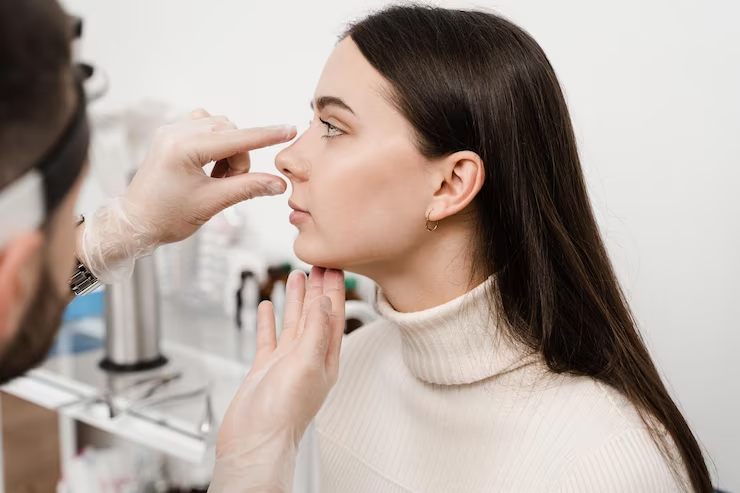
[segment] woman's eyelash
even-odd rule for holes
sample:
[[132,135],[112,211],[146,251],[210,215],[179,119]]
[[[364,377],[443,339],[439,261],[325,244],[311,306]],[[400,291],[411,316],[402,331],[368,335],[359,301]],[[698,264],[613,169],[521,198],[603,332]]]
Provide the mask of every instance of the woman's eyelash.
[[343,134],[342,130],[328,122],[320,118],[318,119],[322,124],[326,126],[327,130],[327,134],[326,134],[321,137],[325,138],[330,138],[339,136]]

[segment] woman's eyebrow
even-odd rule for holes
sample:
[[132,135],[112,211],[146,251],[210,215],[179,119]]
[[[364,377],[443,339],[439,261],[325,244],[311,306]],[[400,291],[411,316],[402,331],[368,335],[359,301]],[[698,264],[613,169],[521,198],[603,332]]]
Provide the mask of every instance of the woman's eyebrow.
[[318,109],[319,112],[328,106],[334,106],[340,109],[348,111],[354,115],[354,111],[341,99],[337,97],[331,96],[323,96],[316,98],[315,103],[313,100],[310,105],[312,110]]

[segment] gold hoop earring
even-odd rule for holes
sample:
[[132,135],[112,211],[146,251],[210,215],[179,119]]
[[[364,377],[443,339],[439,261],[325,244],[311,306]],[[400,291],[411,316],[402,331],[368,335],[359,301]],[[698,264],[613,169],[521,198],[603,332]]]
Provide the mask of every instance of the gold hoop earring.
[[436,231],[439,225],[439,220],[435,222],[434,226],[430,229],[430,219],[431,213],[434,209],[430,210],[426,217],[426,227],[427,231],[431,232]]

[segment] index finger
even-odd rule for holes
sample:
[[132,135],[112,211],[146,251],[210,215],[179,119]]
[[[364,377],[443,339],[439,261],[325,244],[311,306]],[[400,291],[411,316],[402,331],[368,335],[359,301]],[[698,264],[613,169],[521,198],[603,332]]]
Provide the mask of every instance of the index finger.
[[345,304],[346,296],[344,278],[344,272],[339,270],[329,269],[325,272],[324,279],[324,287],[323,294],[329,297],[331,301],[332,310],[330,320],[330,334],[329,345],[325,361],[327,373],[335,377],[338,372],[340,351],[342,339],[345,327]]
[[240,129],[232,129],[202,134],[199,139],[199,151],[209,156],[212,161],[228,158],[238,153],[266,147],[287,142],[295,138],[297,131],[295,126],[281,125],[281,126]]
[[268,359],[276,347],[276,332],[274,310],[270,301],[262,301],[258,307],[258,318],[256,344],[256,352],[254,366],[259,366],[267,359]]
[[305,294],[306,292],[306,276],[302,271],[296,270],[289,275],[287,283],[286,296],[286,304],[284,313],[283,324],[281,335],[281,341],[288,341],[294,339],[298,329],[299,321],[303,312]]
[[323,269],[314,265],[308,278],[303,307],[303,310],[300,321],[297,327],[296,337],[300,337],[302,331],[305,326],[305,323],[311,303],[323,293],[323,283],[324,269]]

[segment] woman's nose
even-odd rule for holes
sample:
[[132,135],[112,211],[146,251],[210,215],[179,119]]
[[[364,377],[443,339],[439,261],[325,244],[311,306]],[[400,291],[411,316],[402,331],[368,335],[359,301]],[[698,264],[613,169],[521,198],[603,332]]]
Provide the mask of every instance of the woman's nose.
[[308,179],[309,173],[309,167],[305,159],[301,154],[297,146],[300,139],[290,146],[279,152],[275,160],[276,169],[283,174],[287,178],[292,181],[304,181]]

